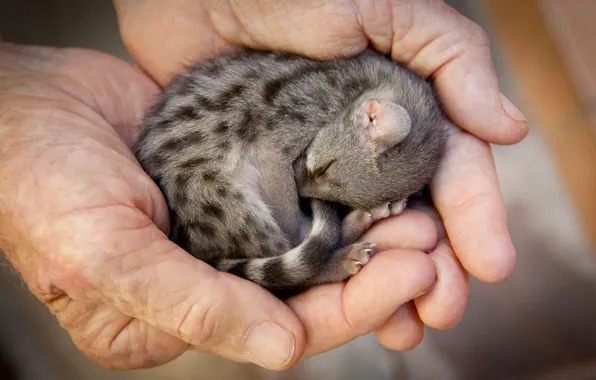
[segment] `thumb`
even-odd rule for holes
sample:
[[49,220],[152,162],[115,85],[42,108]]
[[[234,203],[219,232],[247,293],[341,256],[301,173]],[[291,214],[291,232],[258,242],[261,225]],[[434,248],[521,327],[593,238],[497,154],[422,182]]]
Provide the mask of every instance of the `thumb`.
[[162,235],[143,248],[100,264],[91,271],[98,282],[91,285],[98,290],[95,301],[113,305],[125,314],[145,322],[196,347],[198,351],[214,354],[236,361],[251,362],[272,370],[285,369],[299,360],[304,350],[305,340],[302,326],[296,315],[281,301],[254,283],[218,271],[193,257],[166,238],[157,228],[153,236]]

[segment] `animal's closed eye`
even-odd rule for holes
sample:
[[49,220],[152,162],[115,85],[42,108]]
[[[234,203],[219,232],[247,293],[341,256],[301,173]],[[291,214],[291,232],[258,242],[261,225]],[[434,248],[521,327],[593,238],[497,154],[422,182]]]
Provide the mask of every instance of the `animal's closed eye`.
[[335,162],[335,159],[334,159],[314,170],[313,175],[314,178],[321,178]]

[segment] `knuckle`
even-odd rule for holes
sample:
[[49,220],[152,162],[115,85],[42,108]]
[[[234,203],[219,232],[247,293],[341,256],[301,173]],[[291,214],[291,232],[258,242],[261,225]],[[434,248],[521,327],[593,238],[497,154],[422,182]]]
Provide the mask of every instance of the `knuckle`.
[[218,305],[210,300],[201,300],[198,302],[192,302],[192,303],[181,319],[176,332],[177,336],[184,341],[192,345],[199,346],[210,345],[216,338],[220,319],[218,317]]
[[490,44],[490,40],[487,32],[479,25],[475,23],[470,21],[470,25],[468,31],[470,45],[478,47],[488,47]]
[[144,368],[148,366],[145,360],[132,360],[130,353],[126,354],[122,354],[114,353],[104,348],[100,348],[82,344],[75,340],[75,343],[81,352],[90,359],[96,362],[108,370],[127,370]]
[[130,369],[145,367],[151,362],[149,354],[138,343],[139,333],[131,333],[131,329],[134,329],[133,319],[128,317],[115,319],[109,318],[101,318],[102,314],[106,316],[105,309],[101,311],[101,306],[82,304],[65,296],[58,300],[53,302],[50,308],[63,328],[67,330],[78,349],[87,357],[107,368],[115,370]]

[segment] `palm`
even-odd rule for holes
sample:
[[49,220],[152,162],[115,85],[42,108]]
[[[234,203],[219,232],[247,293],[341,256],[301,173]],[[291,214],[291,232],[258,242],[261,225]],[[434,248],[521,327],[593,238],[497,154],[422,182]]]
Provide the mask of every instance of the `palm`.
[[[168,223],[166,206],[158,190],[138,165],[121,135],[130,142],[134,135],[133,127],[156,88],[146,77],[123,62],[112,57],[92,52],[73,50],[49,67],[43,67],[50,73],[33,72],[27,87],[15,95],[16,112],[27,109],[26,125],[39,128],[36,148],[19,152],[23,159],[33,154],[37,157],[32,167],[22,172],[20,176],[34,176],[34,181],[21,181],[17,189],[26,201],[18,203],[20,218],[15,227],[31,235],[38,267],[46,271],[50,268],[61,273],[53,284],[62,291],[42,295],[81,348],[94,346],[93,356],[109,356],[115,355],[128,364],[167,361],[181,353],[188,346],[181,341],[121,313],[115,307],[102,304],[102,297],[94,289],[108,287],[108,291],[119,292],[114,286],[129,287],[140,293],[150,271],[152,259],[138,252],[147,251],[160,240],[168,244],[164,234],[154,225],[154,220],[164,231]],[[125,283],[101,284],[102,274],[130,271]],[[173,296],[163,298],[166,310],[181,302]],[[64,127],[71,128],[69,133],[63,133]],[[66,267],[55,268],[57,263]],[[111,126],[117,126],[119,134]]]

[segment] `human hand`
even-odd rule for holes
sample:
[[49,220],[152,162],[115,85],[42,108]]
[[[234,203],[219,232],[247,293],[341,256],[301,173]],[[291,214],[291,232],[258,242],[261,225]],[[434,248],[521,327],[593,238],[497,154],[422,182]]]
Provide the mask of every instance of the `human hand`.
[[[399,308],[387,322],[378,324],[375,331],[380,341],[389,348],[404,349],[414,347],[422,337],[423,323],[436,328],[448,328],[459,322],[466,306],[468,294],[468,272],[487,283],[505,279],[514,267],[515,253],[507,228],[505,211],[489,143],[512,144],[521,141],[528,131],[524,117],[500,92],[492,63],[488,38],[481,28],[440,1],[387,0],[377,1],[340,0],[332,1],[209,1],[181,0],[176,2],[115,0],[123,40],[136,61],[160,84],[164,85],[188,63],[213,57],[234,49],[248,48],[282,50],[319,58],[351,56],[363,51],[369,44],[422,75],[432,78],[449,116],[456,125],[451,128],[446,155],[431,186],[432,196],[448,235],[429,256],[434,261],[438,275],[437,284],[431,292]],[[370,233],[395,245],[399,244],[398,229],[377,227]],[[290,301],[296,313],[311,315],[304,305]],[[347,284],[364,281],[366,270]],[[395,275],[392,266],[378,277]],[[318,320],[324,325],[325,316],[321,315]],[[383,302],[380,294],[373,302]]]
[[[437,246],[435,223],[423,213],[408,210],[401,218],[386,220],[368,234],[383,250],[350,282],[319,287],[292,299],[286,305],[255,284],[218,271],[188,254],[167,239],[169,223],[167,205],[159,190],[140,166],[129,149],[138,132],[136,126],[158,88],[146,76],[126,63],[108,55],[85,50],[26,47],[0,43],[0,237],[0,246],[32,292],[45,303],[84,353],[107,367],[120,369],[149,367],[168,362],[190,348],[239,361],[250,361],[272,369],[288,368],[304,357],[332,349],[383,324],[402,305],[433,285],[435,274],[434,262],[421,251]],[[396,242],[388,240],[382,229],[396,230],[395,241],[408,243],[408,249],[399,249]],[[409,335],[404,344],[415,345],[420,336]],[[397,315],[409,315],[413,310],[405,306]],[[393,268],[387,275],[385,267]]]

